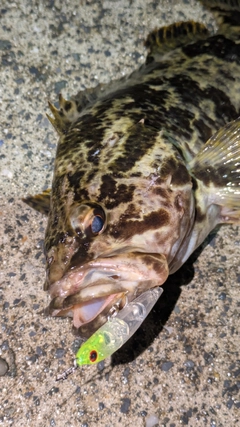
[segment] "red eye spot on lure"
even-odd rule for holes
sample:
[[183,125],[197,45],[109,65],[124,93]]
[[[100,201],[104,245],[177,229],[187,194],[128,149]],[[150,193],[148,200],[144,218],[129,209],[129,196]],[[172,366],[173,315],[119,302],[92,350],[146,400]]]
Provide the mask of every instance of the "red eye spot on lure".
[[[100,361],[111,355],[121,347],[134,333],[144,320],[164,290],[160,287],[159,287],[157,288],[150,289],[142,294],[133,301],[129,303],[118,313],[116,317],[113,317],[98,329],[87,341],[82,344],[77,353],[74,364],[72,367],[66,370],[56,378],[57,381],[64,380],[78,368],[83,365],[90,365]],[[134,315],[134,322],[133,319],[133,313]]]
[[97,351],[94,350],[90,352],[90,360],[91,362],[95,362],[97,358]]

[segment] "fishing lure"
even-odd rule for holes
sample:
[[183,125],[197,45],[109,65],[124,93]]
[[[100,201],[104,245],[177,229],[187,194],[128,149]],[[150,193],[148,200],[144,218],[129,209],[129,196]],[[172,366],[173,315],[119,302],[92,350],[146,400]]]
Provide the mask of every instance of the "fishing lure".
[[82,344],[78,351],[74,362],[74,366],[69,368],[57,377],[57,381],[65,379],[80,366],[85,365],[89,365],[97,363],[112,355],[115,352],[124,344],[125,344],[140,326],[147,316],[164,290],[160,287],[148,290],[142,294],[133,301],[127,304],[123,309],[119,311],[115,317],[110,317],[108,321],[93,334],[86,342]]

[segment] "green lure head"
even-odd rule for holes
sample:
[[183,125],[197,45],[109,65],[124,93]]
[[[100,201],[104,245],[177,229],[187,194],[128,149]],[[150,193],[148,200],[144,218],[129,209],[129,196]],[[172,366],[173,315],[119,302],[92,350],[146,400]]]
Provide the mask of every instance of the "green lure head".
[[95,364],[101,361],[115,352],[132,336],[144,320],[163,291],[161,288],[154,288],[142,294],[133,301],[129,303],[119,312],[117,316],[109,319],[108,322],[101,327],[84,343],[80,347],[76,355],[74,366],[68,369],[57,377],[57,381],[65,379],[76,370],[78,366]]
[[109,321],[96,331],[86,342],[82,344],[78,351],[76,355],[76,364],[79,366],[87,364],[88,365],[94,364],[99,362],[103,360],[107,357],[111,355],[120,348],[129,336],[129,328],[127,324],[121,319],[114,318]]
[[105,359],[106,355],[106,345],[107,337],[105,333],[101,333],[96,332],[84,343],[81,346],[78,351],[76,355],[76,364],[79,366],[88,364],[88,365],[100,362],[101,360]]

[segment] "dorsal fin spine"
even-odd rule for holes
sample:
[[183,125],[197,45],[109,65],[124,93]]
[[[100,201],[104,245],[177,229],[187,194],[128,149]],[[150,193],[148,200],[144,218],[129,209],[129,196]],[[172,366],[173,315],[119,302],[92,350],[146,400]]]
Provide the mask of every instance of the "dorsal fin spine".
[[156,29],[149,34],[145,43],[145,47],[149,48],[149,53],[147,59],[147,63],[151,61],[155,54],[160,55],[172,50],[176,48],[190,43],[196,40],[196,39],[205,38],[210,34],[204,24],[193,21],[187,21],[185,22],[180,22],[176,23]]

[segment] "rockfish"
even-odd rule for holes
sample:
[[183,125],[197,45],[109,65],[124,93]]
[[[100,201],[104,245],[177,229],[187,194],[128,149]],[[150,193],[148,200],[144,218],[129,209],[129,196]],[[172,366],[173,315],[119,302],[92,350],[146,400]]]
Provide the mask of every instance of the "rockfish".
[[240,88],[240,1],[219,1],[208,2],[220,28],[216,34],[210,35],[204,25],[192,21],[173,24],[153,31],[146,40],[148,51],[146,63],[129,77],[79,94],[68,101],[59,95],[60,110],[49,104],[54,117],[48,117],[59,135],[52,186],[51,190],[24,200],[37,209],[48,214],[48,223],[45,236],[46,278],[44,289],[49,292],[51,299],[49,311],[52,315],[73,317],[73,325],[83,334],[90,335],[106,320],[113,307],[121,307],[149,288],[162,285],[170,274],[175,273],[217,224],[240,222]]

